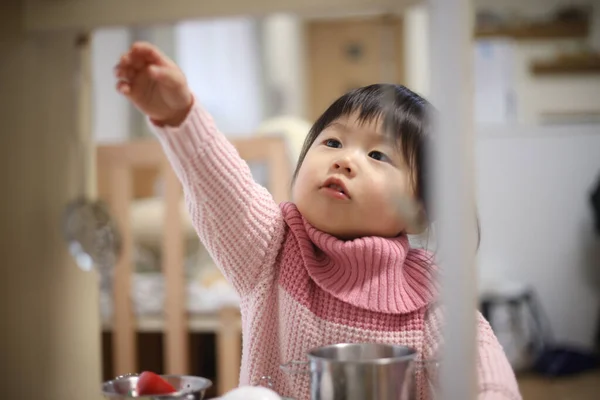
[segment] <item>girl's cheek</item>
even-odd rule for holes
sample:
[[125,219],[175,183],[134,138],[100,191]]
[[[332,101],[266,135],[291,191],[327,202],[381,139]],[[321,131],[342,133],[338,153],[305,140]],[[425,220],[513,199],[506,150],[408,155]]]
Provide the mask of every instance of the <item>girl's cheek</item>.
[[302,198],[309,188],[310,182],[310,178],[311,172],[309,164],[303,163],[303,165],[301,166],[295,181],[292,187],[292,198],[294,202]]
[[366,188],[366,192],[374,207],[376,207],[382,211],[389,209],[393,203],[397,195],[394,190],[390,190],[389,186],[387,187],[383,182],[377,181],[370,181]]
[[398,185],[381,184],[377,190],[379,202],[378,206],[386,210],[387,213],[396,216],[404,216],[405,212],[409,212],[409,210],[405,210],[405,206],[411,203],[409,194],[403,189],[402,184]]

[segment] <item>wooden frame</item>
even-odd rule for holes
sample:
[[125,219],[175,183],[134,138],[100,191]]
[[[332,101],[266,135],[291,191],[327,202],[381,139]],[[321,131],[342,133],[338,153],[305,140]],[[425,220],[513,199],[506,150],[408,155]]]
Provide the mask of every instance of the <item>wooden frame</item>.
[[180,0],[173,2],[166,2],[162,0],[129,0],[125,2],[118,0],[105,0],[101,2],[93,0],[65,0],[61,1],[27,0],[24,9],[23,21],[25,29],[30,32],[76,29],[94,29],[99,27],[114,26],[162,24],[191,19],[245,15],[264,15],[280,12],[290,12],[305,15],[315,15],[326,13],[354,12],[353,13],[378,11],[382,12],[399,11],[415,2],[414,0],[294,0],[283,2],[275,0],[247,1],[232,0],[210,1]]
[[[136,360],[136,330],[163,330],[165,334],[165,374],[189,374],[188,355],[188,330],[217,332],[218,360],[218,392],[221,394],[237,386],[241,353],[241,326],[239,310],[223,310],[217,314],[188,316],[185,303],[184,252],[184,239],[179,208],[182,191],[178,180],[168,162],[158,141],[153,139],[145,139],[118,144],[97,146],[98,189],[101,198],[108,202],[121,231],[123,239],[123,252],[115,268],[114,283],[114,308],[113,321],[105,321],[104,328],[113,330],[113,360],[116,375],[137,371]],[[134,189],[133,170],[153,168],[163,177],[165,184],[164,206],[165,210],[164,232],[162,242],[162,267],[166,285],[164,317],[161,321],[155,318],[149,323],[136,320],[130,294],[133,269],[133,238],[129,215]],[[287,154],[285,141],[282,137],[266,136],[231,140],[241,157],[248,162],[262,162],[268,165],[268,188],[277,202],[288,200],[290,194],[291,164]]]
[[530,68],[531,73],[536,76],[559,75],[583,75],[600,74],[600,54],[596,53],[577,56],[563,56],[553,60],[541,60],[533,62]]
[[585,38],[589,33],[589,21],[565,21],[548,21],[550,22],[533,23],[510,26],[487,28],[483,27],[475,29],[475,37],[480,39],[506,37],[518,40],[540,40],[563,39],[576,39]]

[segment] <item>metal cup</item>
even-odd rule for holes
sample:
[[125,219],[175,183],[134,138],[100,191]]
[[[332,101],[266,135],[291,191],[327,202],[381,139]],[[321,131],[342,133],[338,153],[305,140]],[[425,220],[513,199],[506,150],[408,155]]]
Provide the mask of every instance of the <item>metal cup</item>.
[[[317,348],[308,352],[309,363],[294,361],[281,367],[289,373],[309,373],[311,378],[311,400],[362,400],[366,399],[387,400],[407,400],[412,398],[414,390],[414,363],[417,353],[414,349],[404,346],[369,343],[360,344],[338,344]],[[301,368],[296,367],[303,364],[307,368]]]
[[173,386],[178,391],[169,395],[151,396],[137,396],[137,382],[139,378],[139,374],[127,374],[106,382],[102,383],[102,393],[107,400],[128,400],[134,398],[141,400],[203,400],[205,396],[207,389],[212,386],[212,382],[205,378],[193,376],[179,375],[164,375],[160,376]]

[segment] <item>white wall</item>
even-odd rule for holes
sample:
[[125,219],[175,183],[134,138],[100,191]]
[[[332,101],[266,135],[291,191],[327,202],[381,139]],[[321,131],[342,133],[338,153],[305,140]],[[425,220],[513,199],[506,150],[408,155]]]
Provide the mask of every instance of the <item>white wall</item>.
[[128,28],[108,28],[94,31],[92,43],[93,111],[93,132],[95,141],[100,143],[125,141],[129,138],[132,125],[132,109],[126,99],[117,93],[115,87],[116,83],[113,73],[113,69],[120,57],[131,44],[131,36]]
[[480,130],[477,146],[478,201],[482,228],[482,240],[479,267],[482,281],[487,282],[499,278],[532,284],[538,292],[558,339],[570,341],[584,345],[591,345],[599,314],[600,292],[600,240],[593,231],[593,220],[589,200],[589,194],[600,174],[600,126],[570,127],[513,129],[504,131],[498,128],[496,137],[489,131]]

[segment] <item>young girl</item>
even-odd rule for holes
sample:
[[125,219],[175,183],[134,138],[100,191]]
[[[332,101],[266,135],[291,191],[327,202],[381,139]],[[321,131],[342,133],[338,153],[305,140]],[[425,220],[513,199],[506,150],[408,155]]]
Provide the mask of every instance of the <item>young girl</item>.
[[[200,238],[226,277],[240,295],[243,326],[243,350],[240,385],[259,384],[262,376],[270,376],[278,393],[300,399],[309,399],[309,381],[306,375],[286,375],[279,366],[291,360],[304,360],[309,349],[325,345],[346,342],[375,342],[405,345],[418,349],[420,359],[426,360],[435,357],[440,338],[440,313],[434,305],[438,293],[430,253],[410,247],[407,234],[418,231],[426,222],[424,143],[429,133],[427,118],[429,103],[406,88],[398,85],[373,85],[351,91],[334,102],[316,122],[309,132],[294,175],[292,195],[294,202],[277,205],[267,190],[255,182],[248,167],[191,92],[180,69],[151,44],[136,43],[121,59],[116,69],[118,91],[127,97],[149,118],[164,149],[183,186],[189,211]],[[480,315],[478,325],[478,386],[481,399],[520,399],[515,377],[503,351],[486,321]],[[419,398],[427,398],[423,375],[419,373],[418,386]]]

